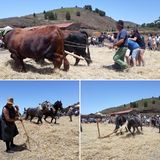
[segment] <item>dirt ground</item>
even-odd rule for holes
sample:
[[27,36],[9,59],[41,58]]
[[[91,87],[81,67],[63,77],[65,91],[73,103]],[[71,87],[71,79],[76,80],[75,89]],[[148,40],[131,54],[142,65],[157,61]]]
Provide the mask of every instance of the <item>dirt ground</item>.
[[[5,150],[5,143],[2,141],[0,141],[0,159],[3,160],[77,160],[79,157],[79,118],[77,117],[73,117],[73,122],[69,122],[69,117],[62,117],[56,121],[59,124],[52,124],[44,122],[42,125],[38,125],[33,123],[31,123],[28,121],[24,121],[24,124],[29,135],[30,138],[31,136],[30,143],[30,147],[31,151],[27,150],[26,151],[22,145],[22,151],[16,151],[13,153],[8,153],[4,152]],[[20,134],[16,136],[15,140],[14,141],[16,144],[21,145],[25,143],[26,139],[25,133],[20,122],[17,121],[17,126]],[[36,122],[36,119],[32,121]],[[27,145],[28,147],[28,142]]]
[[130,68],[129,71],[121,72],[117,72],[114,70],[108,69],[107,66],[109,66],[113,64],[113,56],[115,52],[114,50],[110,50],[106,47],[100,47],[90,46],[91,57],[93,62],[89,67],[87,65],[85,61],[81,61],[78,66],[74,66],[75,59],[69,55],[67,57],[70,63],[70,70],[67,72],[61,71],[63,70],[57,71],[55,72],[57,73],[53,73],[53,64],[47,62],[48,64],[44,66],[35,63],[35,61],[30,59],[25,59],[25,64],[27,71],[27,73],[18,73],[15,67],[14,62],[10,57],[10,53],[7,51],[0,51],[0,79],[55,79],[89,79],[89,80],[96,79],[126,79],[124,80],[131,79],[160,79],[160,63],[159,65],[160,57],[160,52],[156,51],[157,52],[146,50],[145,54],[146,66],[144,67],[138,67]]
[[[125,131],[123,135],[116,135],[114,134],[109,137],[99,139],[98,136],[97,126],[95,122],[94,124],[82,124],[83,131],[81,136],[82,156],[82,160],[156,160],[160,159],[160,150],[159,152],[160,144],[160,133],[158,133],[158,129],[156,128],[147,127],[143,127],[143,134],[137,134],[133,137],[130,133],[126,132]],[[113,131],[115,126],[111,124],[99,124],[100,127],[101,137],[104,137],[109,134]]]

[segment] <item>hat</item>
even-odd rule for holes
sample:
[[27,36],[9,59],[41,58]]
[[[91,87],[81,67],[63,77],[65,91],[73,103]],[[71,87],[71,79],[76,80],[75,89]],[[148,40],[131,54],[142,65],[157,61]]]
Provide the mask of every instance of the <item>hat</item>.
[[7,100],[7,104],[9,104],[13,105],[14,101],[14,99],[12,98],[10,98]]
[[116,21],[118,22],[116,23],[122,27],[124,26],[124,22],[122,20],[118,20],[120,21]]

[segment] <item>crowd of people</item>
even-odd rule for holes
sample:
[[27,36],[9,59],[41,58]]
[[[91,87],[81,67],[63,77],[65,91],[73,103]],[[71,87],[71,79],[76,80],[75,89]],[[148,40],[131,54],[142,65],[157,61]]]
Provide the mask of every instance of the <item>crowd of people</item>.
[[119,20],[116,24],[116,25],[118,32],[118,33],[107,34],[103,32],[98,37],[94,36],[89,39],[90,44],[95,45],[97,45],[101,47],[106,46],[104,42],[108,42],[111,44],[113,44],[113,46],[110,46],[106,45],[110,48],[116,48],[117,50],[113,58],[113,59],[115,62],[116,63],[112,66],[114,69],[118,69],[122,70],[126,69],[130,67],[137,66],[145,66],[145,62],[144,57],[145,49],[147,48],[154,51],[159,49],[160,40],[160,36],[158,35],[154,36],[151,34],[148,35],[148,38],[145,37],[141,34],[139,32],[137,28],[132,29],[134,30],[128,31],[125,29],[124,28],[124,22],[121,20]]

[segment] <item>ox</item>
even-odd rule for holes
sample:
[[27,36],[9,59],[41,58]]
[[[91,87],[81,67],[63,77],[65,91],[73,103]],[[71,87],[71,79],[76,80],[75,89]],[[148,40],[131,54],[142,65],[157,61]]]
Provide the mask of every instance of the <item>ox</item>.
[[[63,30],[64,38],[64,49],[69,52],[73,52],[75,54],[79,56],[82,56],[86,61],[88,65],[92,62],[91,60],[89,48],[88,39],[88,34],[86,32],[82,31],[77,31]],[[75,66],[78,65],[78,64],[80,60],[79,58],[76,58]],[[86,51],[87,48],[87,53]]]
[[23,59],[27,58],[31,58],[37,61],[45,58],[53,62],[54,66],[54,69],[59,68],[61,67],[63,60],[64,62],[64,69],[65,71],[69,70],[69,63],[64,53],[64,40],[62,31],[57,27],[52,25],[45,25],[47,26],[42,26],[26,28],[23,29],[19,28],[14,29],[6,33],[4,37],[4,42],[7,48],[11,53],[11,59],[12,57],[15,61],[15,62],[19,68],[19,71],[26,71],[24,66]]

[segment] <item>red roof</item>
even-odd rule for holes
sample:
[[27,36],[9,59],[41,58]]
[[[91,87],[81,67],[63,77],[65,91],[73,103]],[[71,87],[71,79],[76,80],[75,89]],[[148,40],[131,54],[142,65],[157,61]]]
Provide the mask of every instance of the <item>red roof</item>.
[[127,110],[116,112],[111,113],[110,115],[116,115],[129,113],[134,110],[130,109],[128,110]]

